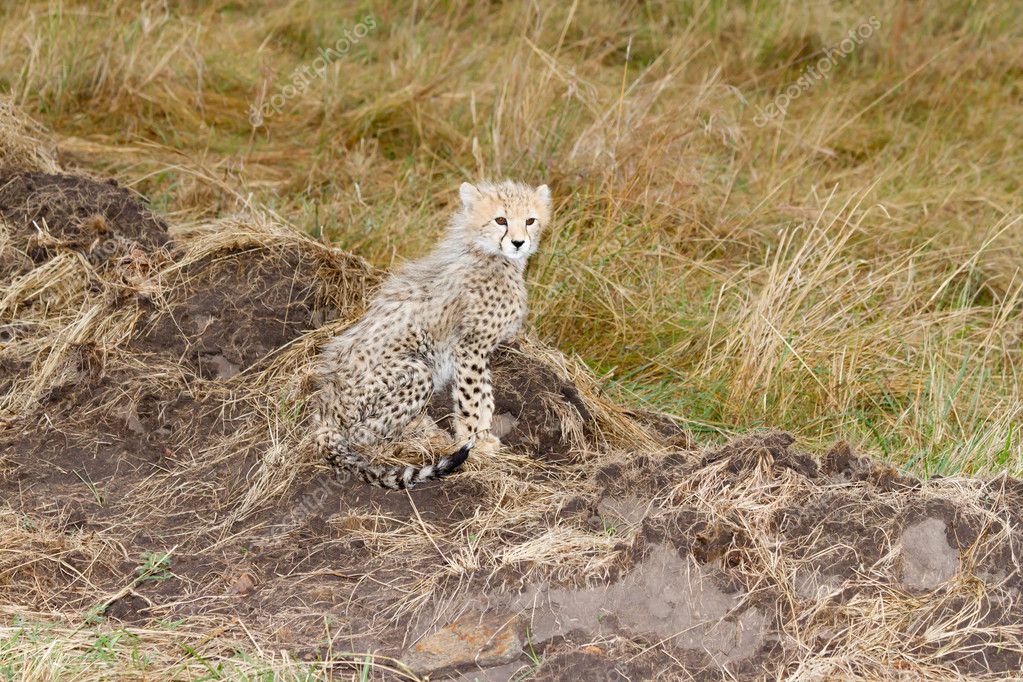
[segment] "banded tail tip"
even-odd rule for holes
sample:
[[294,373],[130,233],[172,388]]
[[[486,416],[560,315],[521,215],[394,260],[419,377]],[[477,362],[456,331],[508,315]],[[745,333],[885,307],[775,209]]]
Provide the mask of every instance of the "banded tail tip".
[[438,465],[439,473],[445,476],[457,470],[467,459],[472,446],[471,442],[464,445],[456,452],[442,458]]

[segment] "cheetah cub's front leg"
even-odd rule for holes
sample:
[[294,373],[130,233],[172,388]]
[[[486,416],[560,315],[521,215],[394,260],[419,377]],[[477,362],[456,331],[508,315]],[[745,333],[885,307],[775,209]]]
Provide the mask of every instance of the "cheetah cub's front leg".
[[495,454],[501,446],[500,440],[491,433],[494,408],[494,402],[488,358],[482,353],[456,353],[455,362],[455,376],[452,390],[455,413],[455,431],[456,439],[460,444],[475,438],[475,451],[484,454]]

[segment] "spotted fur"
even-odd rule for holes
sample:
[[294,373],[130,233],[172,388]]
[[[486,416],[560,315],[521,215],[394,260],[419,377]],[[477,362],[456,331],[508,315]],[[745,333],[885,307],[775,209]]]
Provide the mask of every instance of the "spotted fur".
[[[315,368],[314,417],[317,441],[328,461],[336,470],[355,473],[368,483],[391,489],[403,489],[448,475],[464,463],[471,448],[492,452],[501,445],[491,432],[494,403],[489,364],[490,355],[499,344],[519,333],[528,311],[523,270],[550,218],[550,194],[546,185],[535,188],[508,181],[496,184],[461,185],[462,205],[431,254],[400,269],[383,284],[362,318],[326,344]],[[453,397],[455,438],[462,447],[433,464],[386,466],[372,464],[373,454],[394,441],[412,421],[422,414],[434,392],[450,385]]]

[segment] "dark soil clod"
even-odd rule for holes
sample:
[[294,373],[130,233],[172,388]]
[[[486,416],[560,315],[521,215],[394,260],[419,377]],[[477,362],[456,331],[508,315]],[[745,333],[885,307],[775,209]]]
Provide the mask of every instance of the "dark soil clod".
[[13,239],[36,264],[42,263],[62,249],[77,251],[98,265],[129,254],[135,249],[150,254],[168,243],[167,224],[142,204],[139,196],[117,185],[115,181],[101,182],[80,176],[14,172],[0,172],[0,215],[14,230]]

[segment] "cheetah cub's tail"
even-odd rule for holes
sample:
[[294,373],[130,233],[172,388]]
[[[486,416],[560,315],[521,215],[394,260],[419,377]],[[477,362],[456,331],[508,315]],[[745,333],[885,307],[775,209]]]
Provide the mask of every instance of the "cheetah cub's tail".
[[399,490],[411,488],[421,483],[441,479],[455,471],[467,460],[472,445],[471,441],[452,454],[441,457],[436,463],[425,465],[399,465],[387,466],[374,464],[345,447],[332,443],[327,443],[327,461],[337,471],[352,472],[361,477],[365,483],[392,490]]

